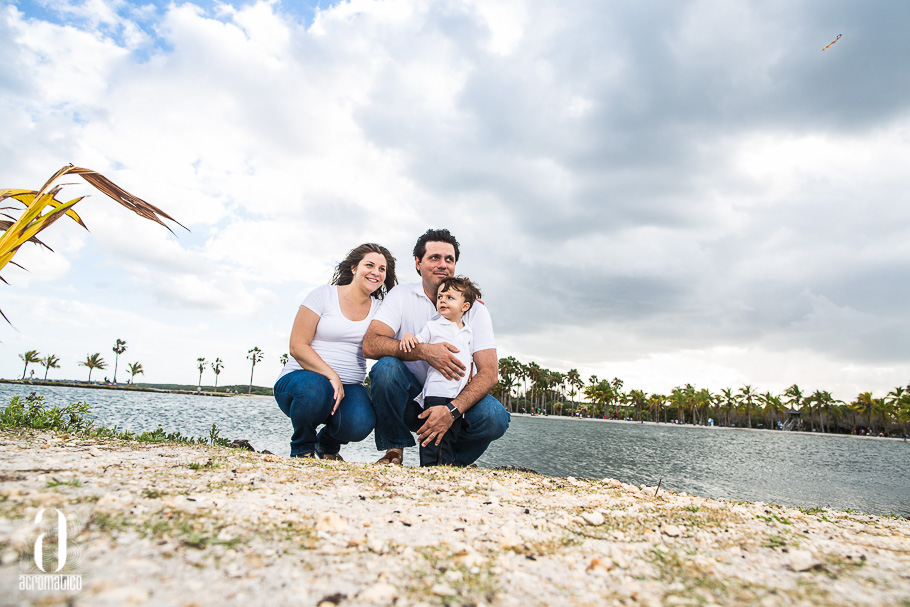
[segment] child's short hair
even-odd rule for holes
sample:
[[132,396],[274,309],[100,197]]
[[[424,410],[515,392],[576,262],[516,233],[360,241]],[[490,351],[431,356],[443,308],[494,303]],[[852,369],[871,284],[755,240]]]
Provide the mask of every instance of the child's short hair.
[[446,277],[441,283],[437,293],[447,291],[450,289],[456,290],[462,294],[466,302],[473,306],[474,302],[483,296],[478,286],[465,276]]

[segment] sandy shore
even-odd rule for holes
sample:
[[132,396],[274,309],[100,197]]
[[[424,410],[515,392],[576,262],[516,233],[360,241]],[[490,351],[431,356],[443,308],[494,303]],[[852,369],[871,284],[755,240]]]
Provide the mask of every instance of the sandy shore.
[[[610,480],[557,479],[523,472],[480,469],[423,469],[302,460],[210,447],[76,439],[44,432],[0,433],[0,604],[19,605],[363,605],[830,605],[910,605],[910,521],[869,515],[707,499]],[[53,523],[55,508],[67,517],[69,558],[62,572],[81,580],[80,592],[20,588],[37,569],[31,554],[39,540],[34,520],[43,507],[43,521]],[[47,570],[56,568],[56,553],[47,548]],[[45,525],[46,538],[56,537],[56,526]]]

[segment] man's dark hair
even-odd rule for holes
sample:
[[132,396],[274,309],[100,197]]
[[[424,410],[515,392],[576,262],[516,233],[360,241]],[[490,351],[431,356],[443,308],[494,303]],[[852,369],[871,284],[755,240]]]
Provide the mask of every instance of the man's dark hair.
[[451,233],[446,229],[428,229],[425,233],[418,238],[413,250],[413,254],[416,259],[422,260],[426,253],[426,242],[442,242],[450,244],[454,247],[455,257],[455,261],[458,261],[460,254],[459,243]]
[[460,292],[463,296],[466,302],[473,306],[474,302],[481,298],[482,294],[478,286],[465,276],[446,277],[441,283],[437,293],[449,291],[451,289]]

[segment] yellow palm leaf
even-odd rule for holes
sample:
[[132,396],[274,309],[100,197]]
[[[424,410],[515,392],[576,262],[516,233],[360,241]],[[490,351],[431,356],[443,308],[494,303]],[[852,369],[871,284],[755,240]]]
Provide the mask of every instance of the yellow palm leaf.
[[[121,188],[99,173],[86,168],[76,167],[71,164],[57,171],[38,191],[17,189],[0,189],[0,202],[12,199],[25,207],[17,219],[2,211],[12,211],[14,207],[5,206],[0,208],[0,214],[10,220],[0,219],[0,226],[3,230],[0,240],[0,271],[9,263],[19,266],[11,260],[24,242],[32,242],[50,248],[35,237],[38,233],[49,227],[61,217],[68,216],[84,228],[88,229],[79,216],[72,208],[83,196],[64,203],[56,198],[62,186],[51,187],[54,181],[66,174],[79,175],[94,187],[123,206],[140,216],[163,226],[173,233],[171,229],[163,220],[169,220],[185,228],[172,217],[160,209]],[[6,317],[0,309],[0,316]],[[0,281],[7,282],[0,276]],[[51,208],[44,213],[46,207]]]

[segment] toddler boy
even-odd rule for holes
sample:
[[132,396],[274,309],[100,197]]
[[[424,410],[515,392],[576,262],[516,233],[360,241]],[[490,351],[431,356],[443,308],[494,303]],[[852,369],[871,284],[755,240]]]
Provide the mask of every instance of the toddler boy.
[[453,447],[459,436],[464,421],[451,402],[463,389],[474,373],[472,352],[473,346],[473,335],[470,327],[461,320],[463,316],[482,295],[478,287],[465,276],[447,277],[438,287],[436,307],[438,314],[429,320],[425,326],[416,336],[410,333],[403,335],[400,344],[401,350],[408,352],[419,343],[433,344],[446,342],[458,348],[456,355],[469,371],[461,378],[448,380],[437,370],[430,367],[422,393],[415,399],[424,409],[434,406],[445,406],[452,410],[455,420],[438,445],[432,443],[420,447],[420,466],[455,465]]

